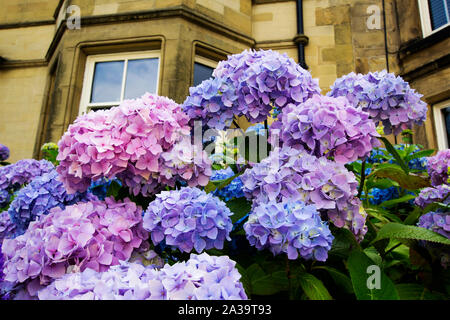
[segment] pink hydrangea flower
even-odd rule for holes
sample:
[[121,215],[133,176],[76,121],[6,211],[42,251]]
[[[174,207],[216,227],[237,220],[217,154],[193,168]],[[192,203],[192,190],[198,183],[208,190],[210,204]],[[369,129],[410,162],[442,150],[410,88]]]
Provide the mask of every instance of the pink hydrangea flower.
[[[212,173],[210,161],[202,150],[197,150],[190,144],[189,135],[188,116],[182,111],[180,106],[170,99],[151,94],[146,94],[138,99],[125,101],[119,106],[106,111],[102,110],[88,113],[77,118],[59,142],[59,154],[57,159],[60,163],[57,170],[69,193],[77,191],[85,191],[89,186],[92,180],[96,181],[104,177],[121,179],[134,195],[141,193],[145,196],[156,193],[166,185],[173,186],[177,180],[185,180],[192,186],[199,185],[203,186],[207,184]],[[185,152],[180,155],[180,148]]]

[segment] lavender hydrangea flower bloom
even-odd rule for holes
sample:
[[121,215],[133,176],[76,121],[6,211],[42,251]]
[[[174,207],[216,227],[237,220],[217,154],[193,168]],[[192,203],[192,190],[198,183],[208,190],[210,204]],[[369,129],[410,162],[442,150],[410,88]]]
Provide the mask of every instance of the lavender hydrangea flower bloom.
[[[220,190],[216,190],[212,193],[216,196],[228,201],[235,198],[240,198],[245,196],[242,190],[243,186],[241,179],[237,176],[230,184]],[[230,167],[226,167],[228,168],[224,169],[213,171],[213,174],[210,180],[212,181],[223,180],[230,178],[235,175],[233,171]]]
[[343,163],[351,162],[368,155],[374,147],[380,146],[378,139],[379,135],[373,122],[369,118],[369,114],[355,108],[343,97],[333,98],[316,95],[302,104],[297,105],[289,104],[283,110],[281,116],[271,127],[272,132],[278,132],[282,145],[304,150],[319,157],[324,155],[334,157],[335,161]]
[[0,212],[0,243],[2,243],[3,239],[12,238],[13,238],[16,233],[16,225],[12,222],[7,210],[2,212]]
[[428,169],[428,173],[431,179],[431,183],[434,187],[443,184],[447,184],[448,179],[449,177],[448,170],[450,166],[450,149],[446,149],[438,152],[435,156],[427,158],[428,162],[427,169]]
[[164,191],[157,195],[155,200],[149,204],[147,211],[144,214],[144,228],[150,232],[152,241],[156,245],[164,239],[166,244],[173,246],[184,252],[191,252],[193,248],[199,253],[212,248],[222,249],[225,239],[230,240],[229,234],[232,229],[231,212],[225,204],[220,199],[197,188],[184,187],[179,190]]
[[327,95],[333,97],[344,96],[356,107],[368,112],[375,123],[381,122],[384,127],[385,134],[389,134],[393,132],[396,135],[407,129],[411,129],[413,124],[421,125],[426,119],[427,111],[427,104],[421,100],[422,95],[418,94],[415,90],[410,88],[409,84],[400,77],[386,71],[376,72],[365,75],[351,73],[336,80],[331,89]]
[[450,186],[445,184],[434,187],[425,188],[421,190],[419,196],[415,200],[415,204],[423,208],[424,208],[430,204],[437,202],[442,202],[445,204],[450,204]]
[[16,190],[23,185],[28,183],[34,178],[40,176],[45,173],[47,173],[54,169],[54,167],[52,163],[46,160],[42,160],[38,161],[33,159],[24,159],[17,162],[13,164],[2,167],[0,167],[0,190]]
[[314,205],[305,205],[302,201],[279,203],[272,201],[261,204],[255,207],[250,214],[248,220],[243,226],[250,244],[254,246],[259,250],[269,248],[274,255],[278,255],[282,252],[287,253],[289,259],[293,260],[297,259],[299,255],[306,260],[312,259],[320,261],[326,261],[334,238],[331,233],[326,222],[321,221],[320,214],[316,209]]
[[450,214],[447,212],[429,212],[419,218],[418,226],[439,233],[445,237],[450,239]]
[[10,155],[10,151],[8,147],[2,144],[0,144],[0,161],[4,161],[8,159]]
[[88,202],[67,206],[64,210],[58,207],[53,208],[48,215],[42,216],[39,220],[31,222],[26,232],[14,239],[4,239],[2,247],[2,251],[5,256],[5,280],[14,283],[24,283],[28,292],[33,297],[41,286],[49,284],[52,280],[60,277],[70,270],[79,271],[89,268],[100,272],[129,259],[134,249],[148,247],[147,239],[149,234],[142,228],[142,209],[128,199],[118,203],[113,198],[108,198],[104,201],[95,200]]
[[68,194],[62,182],[59,181],[57,171],[53,170],[33,180],[25,187],[18,191],[8,210],[11,220],[17,226],[16,235],[24,234],[30,222],[36,220],[41,216],[49,213],[50,209],[57,207],[64,209],[66,205],[71,205],[83,201],[84,202],[95,199],[92,197],[88,197],[86,193],[82,193]]
[[367,230],[364,224],[366,217],[365,212],[360,210],[361,204],[356,197],[358,184],[355,175],[348,171],[343,164],[336,163],[325,158],[318,158],[304,151],[286,147],[281,149],[274,149],[267,158],[256,164],[251,169],[247,169],[241,177],[244,187],[243,191],[246,197],[256,205],[272,201],[281,202],[285,200],[300,200],[308,204],[314,204],[317,209],[326,214],[333,223],[339,227],[344,227],[352,231],[360,241]]
[[152,265],[146,266],[136,263],[123,262],[102,273],[87,269],[82,272],[66,274],[38,292],[39,300],[76,300],[80,299],[91,300],[201,300],[211,298],[223,300],[247,299],[242,283],[239,281],[241,277],[235,266],[235,262],[224,256],[218,257],[210,256],[205,253],[200,255],[191,254],[190,259],[186,262],[179,262],[171,266],[167,264],[161,270]]
[[249,122],[256,123],[263,121],[269,117],[272,109],[275,106],[281,109],[289,103],[300,103],[305,101],[314,95],[320,93],[320,88],[317,80],[313,79],[310,73],[299,66],[293,59],[288,57],[287,54],[283,54],[270,50],[246,50],[242,53],[229,56],[228,60],[220,62],[213,73],[213,77],[230,79],[236,88],[238,109],[242,115],[246,117]]
[[250,123],[258,123],[266,120],[275,105],[281,110],[286,104],[304,102],[313,95],[321,93],[317,81],[312,78],[310,73],[299,66],[295,61],[284,54],[269,50],[247,50],[239,54],[230,55],[227,60],[219,63],[213,74],[214,78],[206,80],[196,87],[190,89],[190,95],[183,104],[183,110],[190,116],[191,126],[196,120],[201,120],[204,127],[222,130],[230,126],[234,116],[238,117],[245,116]]

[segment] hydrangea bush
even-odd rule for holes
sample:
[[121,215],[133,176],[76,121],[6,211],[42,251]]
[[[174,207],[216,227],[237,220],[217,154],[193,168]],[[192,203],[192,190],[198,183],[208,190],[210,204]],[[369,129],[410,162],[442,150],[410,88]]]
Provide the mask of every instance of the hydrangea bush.
[[[404,144],[393,143],[382,134],[393,132],[396,136],[403,130],[424,123],[427,109],[419,94],[402,79],[384,71],[361,75],[351,74],[338,79],[327,96],[321,96],[317,81],[285,54],[261,50],[247,50],[220,63],[210,79],[192,89],[182,106],[167,98],[149,94],[134,100],[128,100],[109,110],[90,112],[77,118],[57,144],[47,143],[41,149],[45,160],[22,160],[0,168],[0,299],[95,299],[99,300],[188,299],[257,299],[270,297],[280,299],[447,299],[450,295],[450,237],[449,149],[435,153],[413,144],[409,130],[402,132]],[[381,265],[381,290],[370,290],[366,283],[368,267]],[[246,136],[257,135],[257,146],[235,145],[236,132]],[[209,129],[228,129],[231,125],[238,126],[231,136],[222,130],[218,137],[205,137]],[[238,127],[242,116],[253,125],[246,130]],[[211,146],[218,146],[217,153],[210,155]]]

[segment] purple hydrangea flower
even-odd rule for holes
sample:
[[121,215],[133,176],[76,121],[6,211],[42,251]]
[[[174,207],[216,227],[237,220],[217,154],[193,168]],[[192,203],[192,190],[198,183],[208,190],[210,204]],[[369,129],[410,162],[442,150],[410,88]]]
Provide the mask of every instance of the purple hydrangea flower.
[[419,218],[418,226],[438,233],[447,238],[450,238],[450,216],[449,212],[429,212]]
[[95,200],[90,202],[76,204],[62,209],[58,207],[51,209],[48,215],[42,216],[39,220],[31,222],[26,232],[14,239],[4,239],[2,247],[2,251],[5,256],[5,264],[4,268],[5,280],[14,283],[24,283],[30,295],[34,296],[41,286],[49,284],[53,279],[60,278],[67,272],[84,270],[89,268],[100,272],[129,259],[134,249],[148,247],[148,234],[142,227],[142,209],[128,199],[118,203],[113,198],[108,198],[104,201]]
[[286,253],[289,259],[293,260],[297,259],[299,255],[306,260],[312,259],[320,261],[326,261],[334,238],[331,233],[326,222],[321,221],[320,213],[316,210],[315,205],[306,205],[301,201],[278,203],[274,201],[257,205],[250,214],[248,220],[243,226],[250,244],[254,246],[259,250],[267,248],[275,255],[282,253]]
[[0,243],[5,239],[14,237],[16,233],[16,225],[12,222],[7,210],[2,212],[0,212]]
[[68,194],[62,182],[58,181],[58,173],[54,170],[34,179],[26,186],[18,191],[8,210],[11,220],[17,226],[16,235],[24,234],[30,222],[36,220],[41,216],[49,213],[50,209],[57,207],[64,209],[66,205],[71,205],[81,201],[85,202],[94,199],[94,197],[90,197],[85,193]]
[[450,149],[446,149],[438,152],[435,156],[427,158],[428,162],[427,167],[428,173],[431,179],[432,186],[437,186],[443,184],[448,184],[449,177],[448,173],[450,162]]
[[407,129],[411,129],[413,124],[421,125],[426,120],[427,110],[427,104],[421,100],[422,95],[418,94],[415,90],[410,88],[409,84],[400,77],[386,71],[370,73],[366,75],[351,73],[336,80],[330,91],[327,95],[333,97],[344,96],[356,107],[360,108],[364,111],[368,112],[375,123],[382,122],[385,134],[391,134],[392,132],[396,135]]
[[374,123],[369,118],[369,114],[354,108],[344,97],[334,98],[317,95],[300,105],[290,104],[283,109],[281,116],[271,127],[271,133],[278,132],[282,144],[291,147],[304,150],[319,157],[324,155],[334,157],[335,161],[343,163],[351,162],[369,155],[373,148],[381,145],[376,137],[380,136],[377,132]]
[[269,117],[274,105],[280,109],[289,103],[300,103],[305,101],[313,95],[321,92],[317,81],[312,78],[310,73],[302,68],[292,59],[286,55],[270,50],[247,50],[239,54],[230,55],[227,60],[219,63],[213,74],[214,78],[206,80],[196,87],[190,89],[190,95],[183,104],[183,109],[190,116],[191,126],[196,120],[201,120],[204,127],[222,130],[229,127],[234,117],[245,116],[250,123],[260,123]]
[[225,239],[230,240],[229,234],[232,229],[231,212],[225,204],[220,199],[197,188],[184,187],[179,190],[164,191],[157,195],[155,200],[149,204],[148,208],[144,215],[144,228],[150,232],[152,241],[156,245],[164,239],[166,244],[178,248],[184,252],[191,252],[193,248],[199,253],[212,248],[222,249]]
[[418,196],[415,200],[415,204],[423,208],[424,208],[430,204],[437,202],[441,202],[445,204],[450,204],[450,186],[445,184],[436,186],[436,187],[423,188]]
[[2,144],[0,144],[0,161],[4,161],[8,159],[10,155],[10,151],[8,147]]
[[239,281],[241,277],[235,266],[235,262],[231,260],[226,256],[217,257],[204,254],[198,255],[192,254],[187,262],[179,262],[171,266],[167,264],[161,270],[152,265],[146,267],[137,263],[122,262],[106,271],[101,273],[87,269],[80,273],[66,274],[38,292],[39,300],[76,300],[80,299],[89,300],[204,300],[208,299],[221,300],[240,300],[247,299],[242,283]]
[[52,163],[46,160],[42,160],[38,161],[33,159],[24,159],[17,162],[13,164],[2,167],[0,167],[0,190],[16,190],[25,184],[29,183],[34,178],[40,176],[45,173],[47,173],[54,169],[54,167]]
[[256,205],[272,201],[281,202],[285,200],[300,200],[308,204],[314,204],[318,210],[327,214],[330,220],[339,227],[344,227],[351,230],[361,241],[367,230],[361,221],[365,222],[366,216],[364,211],[360,209],[361,204],[356,197],[358,183],[354,174],[348,171],[344,165],[329,160],[324,157],[318,158],[302,150],[285,147],[281,149],[274,149],[267,158],[256,164],[251,169],[247,169],[241,177],[244,187],[243,191],[246,197]]

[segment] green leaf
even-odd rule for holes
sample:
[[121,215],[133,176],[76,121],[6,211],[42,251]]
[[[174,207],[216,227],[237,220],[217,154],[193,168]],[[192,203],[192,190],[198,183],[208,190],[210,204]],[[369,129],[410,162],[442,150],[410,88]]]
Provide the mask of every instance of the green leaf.
[[334,300],[324,285],[321,280],[309,273],[302,272],[298,274],[297,282],[298,281],[300,286],[303,290],[307,297],[311,300]]
[[413,154],[408,155],[404,158],[405,162],[409,163],[411,160],[420,158],[424,157],[428,157],[432,155],[435,151],[433,150],[424,150],[417,152]]
[[359,248],[360,246],[352,232],[347,229],[343,228],[333,228],[333,226],[329,226],[332,228],[332,233],[335,237],[332,244],[332,247],[329,252],[329,255],[333,255],[342,258],[347,258],[351,251],[355,248]]
[[248,277],[250,285],[250,290],[251,294],[264,296],[268,295],[272,295],[279,292],[281,290],[272,276],[265,273],[263,269],[256,263],[251,265],[251,266],[247,268],[246,273]]
[[231,200],[226,202],[227,207],[234,213],[231,217],[233,223],[234,223],[250,212],[252,203],[243,198],[244,197],[240,198],[235,198]]
[[423,285],[410,283],[408,284],[396,284],[396,288],[399,294],[401,300],[444,300],[447,298],[442,293],[434,292],[432,293],[427,289],[422,286]]
[[409,240],[424,240],[437,243],[443,244],[450,245],[450,239],[447,238],[439,234],[427,229],[409,225],[405,225],[398,223],[391,222],[385,225],[379,230],[376,238],[372,242],[372,243],[380,240],[390,238],[390,239]]
[[367,180],[366,181],[366,186],[368,190],[373,189],[371,188],[387,189],[391,187],[396,185],[396,182],[389,179],[369,179]]
[[328,266],[318,266],[313,268],[314,269],[319,269],[326,270],[330,275],[333,279],[337,286],[342,288],[345,292],[350,293],[354,293],[354,292],[350,278],[345,274],[338,270],[332,267]]
[[398,165],[392,164],[383,164],[379,166],[373,172],[370,176],[374,175],[380,178],[386,178],[391,179],[395,181],[403,188],[409,190],[416,190],[431,186],[429,180],[422,177],[418,175],[412,174],[406,174]]
[[380,288],[369,289],[368,284],[369,277],[375,276],[375,274],[368,272],[368,267],[375,265],[373,261],[365,254],[359,250],[354,250],[350,255],[347,264],[349,270],[352,283],[357,300],[398,300],[399,297],[394,285],[390,279],[380,270],[379,276],[380,276],[379,282]]
[[382,137],[378,138],[385,144],[386,148],[407,175],[409,172],[409,168],[407,164],[402,158],[399,154],[398,152],[386,138]]
[[414,195],[409,194],[399,198],[386,201],[382,202],[380,205],[380,206],[385,207],[390,207],[400,203],[407,202],[410,200],[414,199],[417,197]]

